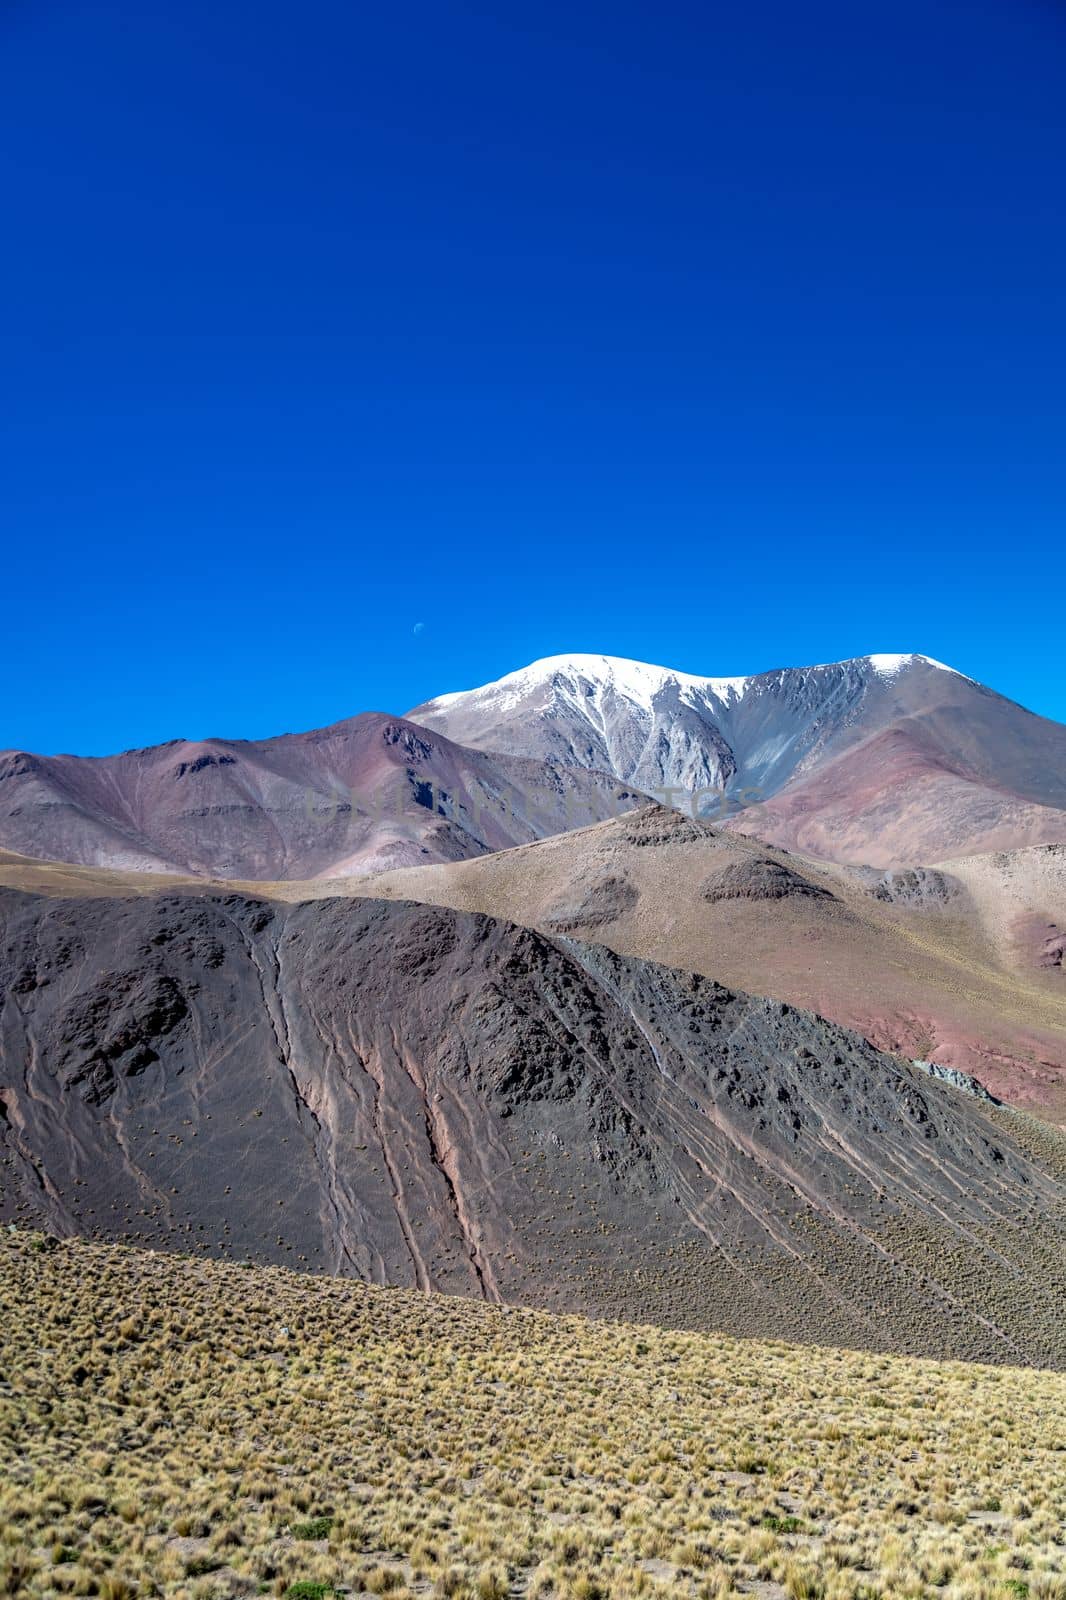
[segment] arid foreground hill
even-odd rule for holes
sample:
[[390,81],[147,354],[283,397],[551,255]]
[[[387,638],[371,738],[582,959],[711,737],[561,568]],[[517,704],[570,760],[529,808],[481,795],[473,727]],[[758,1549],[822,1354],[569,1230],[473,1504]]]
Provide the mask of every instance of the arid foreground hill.
[[66,900],[0,892],[0,1215],[67,1235],[75,1232],[321,1269],[385,1283],[769,1337],[1052,1366],[1063,1363],[1062,1139],[1053,1131],[940,1083],[815,1015],[592,945],[449,909],[353,899],[286,905],[211,893]]
[[896,1600],[937,1596],[1062,1600],[1066,1587],[1062,1530],[1066,1508],[1066,1385],[1056,1373],[924,1362],[586,1321],[262,1269],[71,1241],[49,1251],[38,1236],[0,1234],[0,1312],[6,1333],[0,1395],[1,1593],[202,1600],[263,1594],[307,1600],[348,1593],[469,1600],[691,1597],[695,1600]]

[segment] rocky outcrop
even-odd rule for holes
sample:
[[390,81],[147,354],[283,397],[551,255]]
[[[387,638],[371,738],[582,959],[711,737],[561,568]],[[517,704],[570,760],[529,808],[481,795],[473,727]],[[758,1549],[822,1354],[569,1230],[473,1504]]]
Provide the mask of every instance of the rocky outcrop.
[[754,856],[746,859],[729,863],[719,872],[706,880],[701,891],[703,898],[711,902],[733,899],[753,901],[772,901],[790,898],[805,897],[813,899],[834,900],[835,896],[822,885],[794,871],[784,863],[768,858]]
[[576,883],[568,895],[548,909],[545,920],[550,930],[562,933],[605,928],[636,908],[639,902],[639,891],[624,875],[609,873],[594,880]]
[[930,1061],[915,1059],[912,1065],[930,1076],[980,1100],[997,1105],[1001,1104],[974,1076],[955,1068]]
[[873,897],[883,903],[926,908],[937,908],[951,904],[960,895],[960,885],[946,873],[931,868],[917,867],[878,874],[870,869],[859,874],[866,882]]

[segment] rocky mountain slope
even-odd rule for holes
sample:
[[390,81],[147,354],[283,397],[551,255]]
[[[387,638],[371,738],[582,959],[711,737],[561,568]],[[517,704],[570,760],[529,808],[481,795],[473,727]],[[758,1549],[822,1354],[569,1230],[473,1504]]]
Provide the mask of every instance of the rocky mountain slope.
[[[1066,841],[1066,809],[1035,802],[1009,789],[1014,772],[1005,756],[998,780],[989,761],[982,766],[964,756],[947,756],[935,733],[919,724],[879,732],[794,780],[768,801],[750,806],[727,825],[782,847],[839,862],[892,868],[956,855],[1004,851]],[[1054,743],[1049,744],[1049,779],[1054,776]]]
[[49,1228],[319,1268],[364,1278],[496,1299],[813,1341],[1048,1364],[1062,1362],[1062,1143],[1052,1131],[957,1092],[813,1015],[591,945],[437,907],[346,899],[287,905],[206,892],[63,901],[3,890],[0,896],[0,1215]]
[[1027,850],[989,853],[954,859],[943,866],[963,887],[980,918],[984,930],[1005,961],[1017,970],[1039,969],[1054,978],[1063,977],[1066,966],[1066,846],[1050,845]]
[[[906,869],[844,868],[791,854],[653,805],[619,819],[472,860],[309,880],[229,880],[234,891],[290,902],[344,896],[413,900],[501,917],[553,934],[560,931],[807,1008],[860,1032],[880,1048],[974,1075],[1001,1099],[1066,1123],[1066,847],[1050,845]],[[0,851],[0,885],[58,897],[147,896],[179,885],[218,890],[219,881],[45,862]]]
[[101,758],[0,753],[0,846],[24,856],[146,872],[181,872],[218,877],[286,879],[417,862],[461,859],[618,814],[635,800],[612,776],[582,769],[567,770],[540,760],[462,749],[438,734],[382,714],[368,713],[320,730],[259,741],[181,741]]
[[793,855],[657,806],[594,827],[467,862],[386,873],[350,885],[356,892],[417,900],[509,918],[552,935],[561,932],[608,945],[618,953],[653,960],[812,1009],[863,1034],[881,1048],[971,1072],[1002,1098],[1066,1121],[1066,978],[1061,961],[1066,915],[1066,848],[1053,846],[904,870],[844,869]]
[[753,806],[736,825],[786,846],[844,862],[893,866],[984,850],[1066,841],[1066,727],[1036,716],[972,680],[924,656],[872,656],[825,666],[779,670],[741,678],[701,678],[619,658],[576,655],[546,659],[481,688],[438,697],[408,712],[410,719],[479,749],[555,758],[569,765],[603,769],[689,811],[721,810],[711,790],[724,790],[738,805]]

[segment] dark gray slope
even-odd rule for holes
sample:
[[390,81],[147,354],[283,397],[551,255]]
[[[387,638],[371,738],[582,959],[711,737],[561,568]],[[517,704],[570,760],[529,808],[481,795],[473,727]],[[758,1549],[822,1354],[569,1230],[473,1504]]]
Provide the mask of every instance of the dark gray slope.
[[278,907],[235,895],[65,901],[0,893],[0,1215],[53,1228],[286,1263],[389,1282],[746,1333],[1013,1361],[1061,1361],[1062,1238],[1051,1218],[1060,1197],[1053,1134],[1039,1147],[1028,1125],[876,1052],[856,1035],[784,1005],[729,992],[713,982],[476,915],[419,905],[346,900]]

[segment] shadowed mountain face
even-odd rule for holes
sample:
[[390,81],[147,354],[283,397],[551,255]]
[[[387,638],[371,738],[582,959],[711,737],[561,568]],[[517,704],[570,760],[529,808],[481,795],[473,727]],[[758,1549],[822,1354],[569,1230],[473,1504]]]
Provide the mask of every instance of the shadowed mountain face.
[[608,770],[671,803],[686,804],[691,791],[719,788],[750,808],[735,825],[781,844],[837,861],[888,867],[978,851],[1066,841],[1066,727],[1035,716],[983,686],[922,656],[874,656],[841,663],[730,679],[701,678],[609,657],[575,656],[548,659],[479,689],[439,697],[409,712],[410,719],[475,748],[556,758],[572,765]]
[[1052,1216],[1061,1196],[1058,1137],[910,1069],[821,1018],[607,950],[436,907],[350,900],[285,905],[214,893],[73,901],[0,893],[0,1214],[49,1227],[304,1265],[385,1282],[780,1337],[1053,1364],[1061,1361],[1061,1239]]
[[618,814],[638,800],[609,775],[582,770],[566,771],[545,762],[461,749],[439,734],[372,712],[321,730],[256,742],[211,740],[193,744],[182,741],[105,758],[0,753],[0,846],[22,855],[138,871],[167,871],[235,878],[289,879],[385,866],[461,859]]

